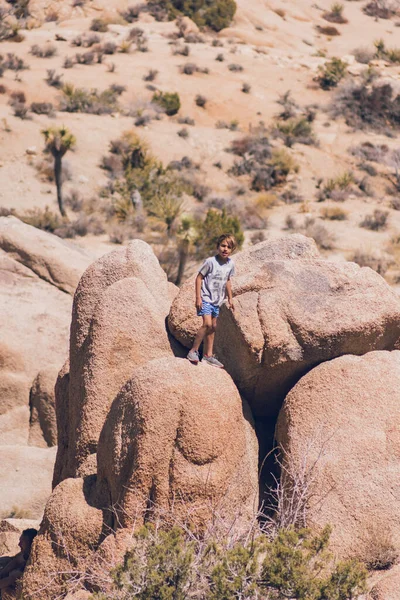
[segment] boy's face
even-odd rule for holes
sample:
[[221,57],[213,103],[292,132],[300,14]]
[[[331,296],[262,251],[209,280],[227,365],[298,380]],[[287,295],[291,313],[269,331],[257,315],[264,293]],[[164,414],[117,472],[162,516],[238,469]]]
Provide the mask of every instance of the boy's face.
[[223,260],[227,260],[232,252],[232,249],[229,243],[225,240],[223,240],[217,249],[218,254]]

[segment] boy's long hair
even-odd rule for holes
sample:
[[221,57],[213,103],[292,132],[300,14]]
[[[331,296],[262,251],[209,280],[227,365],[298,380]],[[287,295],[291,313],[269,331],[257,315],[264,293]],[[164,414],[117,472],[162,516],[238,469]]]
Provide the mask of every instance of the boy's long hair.
[[235,237],[231,234],[226,234],[226,233],[219,236],[216,243],[217,249],[223,241],[227,241],[229,248],[233,251],[237,248],[237,243]]

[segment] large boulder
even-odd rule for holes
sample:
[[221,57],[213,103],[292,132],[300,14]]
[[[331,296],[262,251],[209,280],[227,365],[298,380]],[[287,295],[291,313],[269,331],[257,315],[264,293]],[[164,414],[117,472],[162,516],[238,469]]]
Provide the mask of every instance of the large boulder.
[[[318,257],[314,242],[302,236],[295,235],[260,244],[235,256],[236,274],[232,281],[236,309],[234,313],[223,305],[220,316],[215,345],[216,351],[240,390],[244,394],[256,416],[276,416],[286,394],[301,376],[320,363],[345,354],[362,355],[372,350],[395,349],[400,340],[400,299],[382,278],[369,268],[361,268],[353,263],[333,263]],[[171,332],[182,343],[189,347],[199,326],[194,307],[194,279],[186,282],[172,305],[168,321]]]
[[[93,259],[73,244],[23,223],[14,217],[0,217],[0,439],[3,471],[0,495],[0,506],[6,513],[15,510],[40,515],[50,491],[51,473],[55,454],[54,450],[48,451],[44,448],[55,443],[54,418],[51,397],[56,373],[64,362],[68,349],[69,328],[72,305],[72,295],[83,271]],[[30,412],[30,392],[32,383],[40,370],[42,374],[40,387],[46,381],[46,397],[31,396],[32,408]],[[44,447],[39,449],[27,449],[28,445]]]
[[41,279],[69,294],[73,294],[79,281],[81,275],[92,259],[79,247],[51,234],[26,224],[14,217],[0,217],[0,249],[10,257],[27,267]]
[[[68,405],[68,416],[65,424],[68,431],[63,434],[65,440],[59,447],[54,485],[62,479],[95,472],[96,467],[95,456],[98,438],[109,408],[120,388],[129,378],[134,368],[152,359],[172,354],[165,325],[165,319],[169,309],[167,277],[161,268],[150,246],[140,240],[135,240],[126,247],[115,251],[94,262],[87,270],[81,279],[75,294],[71,330],[70,353],[70,365],[68,399],[56,400],[56,407]],[[65,413],[59,417],[65,420]]]
[[72,297],[42,280],[29,269],[0,250],[0,329],[1,333],[0,352],[0,428],[2,444],[27,444],[29,436],[29,397],[31,385],[38,372],[54,366],[59,369],[63,362],[68,348],[69,325],[72,303]]
[[258,447],[251,416],[246,403],[241,398],[231,378],[226,372],[201,364],[195,367],[186,360],[172,357],[152,361],[136,369],[133,376],[121,390],[112,405],[99,440],[97,485],[99,494],[108,505],[115,507],[116,515],[109,525],[128,527],[140,522],[149,507],[168,512],[173,507],[178,520],[201,524],[222,513],[227,521],[239,523],[253,518],[258,506]]
[[[330,523],[333,527],[331,541],[338,554],[344,556],[355,553],[370,562],[374,557],[369,555],[385,541],[376,538],[380,531],[384,537],[389,530],[394,550],[400,552],[400,351],[370,352],[363,356],[344,356],[320,365],[304,376],[288,394],[278,418],[276,437],[284,452],[284,461],[288,466],[285,475],[302,483],[302,491],[309,494],[308,513],[309,522],[320,526]],[[372,527],[375,538],[371,539]]]

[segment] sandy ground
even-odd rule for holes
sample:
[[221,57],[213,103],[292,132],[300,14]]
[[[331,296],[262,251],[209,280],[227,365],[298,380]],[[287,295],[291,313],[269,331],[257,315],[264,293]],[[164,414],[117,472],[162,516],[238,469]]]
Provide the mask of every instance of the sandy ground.
[[[332,5],[328,0],[312,5],[308,2],[239,0],[237,14],[231,27],[217,34],[204,34],[204,43],[190,44],[190,57],[172,56],[170,35],[176,30],[174,23],[157,23],[148,15],[142,15],[135,25],[143,28],[148,39],[149,52],[133,52],[105,57],[104,64],[77,65],[67,70],[62,68],[65,57],[85,50],[70,45],[77,35],[88,31],[92,17],[104,16],[110,20],[109,32],[100,35],[103,41],[122,42],[132,25],[123,24],[118,12],[130,2],[91,2],[88,7],[74,9],[61,2],[45,3],[33,0],[32,5],[37,27],[23,32],[25,38],[23,43],[3,42],[1,53],[13,52],[30,64],[16,82],[14,72],[6,71],[0,82],[6,86],[8,92],[0,96],[0,206],[23,212],[33,207],[57,209],[54,184],[39,179],[35,164],[42,159],[43,141],[41,130],[50,125],[66,125],[77,137],[76,150],[65,158],[73,177],[64,187],[78,189],[84,197],[95,196],[108,179],[99,166],[102,156],[107,153],[109,142],[133,127],[164,163],[187,156],[202,166],[196,177],[211,188],[211,195],[231,197],[242,182],[226,173],[234,158],[227,150],[231,142],[262,122],[269,127],[279,111],[278,97],[290,89],[295,100],[302,106],[311,104],[319,106],[314,126],[320,147],[296,144],[290,151],[300,166],[300,172],[292,179],[305,199],[306,206],[280,204],[270,210],[267,235],[274,236],[283,231],[287,214],[308,213],[317,218],[324,204],[316,203],[316,186],[319,179],[334,177],[351,168],[361,178],[365,173],[356,170],[357,160],[348,154],[348,148],[364,141],[387,144],[391,149],[398,146],[397,138],[369,132],[353,131],[340,119],[333,121],[325,111],[332,98],[332,93],[321,90],[312,81],[319,67],[328,58],[338,56],[348,61],[354,74],[366,67],[355,63],[352,53],[359,46],[372,48],[375,40],[383,38],[388,48],[400,43],[400,31],[395,20],[376,20],[363,14],[359,1],[345,3],[344,14],[350,22],[337,26],[342,35],[329,38],[317,32],[316,25],[330,25],[321,16]],[[15,117],[8,103],[10,90],[24,90],[28,101],[51,101],[56,107],[61,93],[44,82],[48,68],[63,74],[63,81],[82,87],[103,89],[114,83],[127,86],[120,102],[126,112],[147,106],[153,92],[147,89],[143,77],[151,68],[159,71],[154,85],[162,91],[179,91],[182,106],[179,115],[192,117],[197,125],[188,128],[190,137],[183,139],[176,134],[182,127],[175,117],[154,121],[144,127],[134,127],[134,118],[120,114],[100,116],[57,112],[55,118],[33,115],[25,121]],[[342,206],[348,213],[347,221],[323,223],[335,236],[335,248],[326,253],[336,259],[350,258],[356,249],[385,249],[392,236],[399,232],[400,214],[391,209],[384,178],[371,179],[374,195],[348,199]],[[360,220],[376,208],[384,208],[390,211],[388,228],[383,232],[372,232],[359,227]],[[99,256],[111,247],[107,235],[75,239]],[[36,58],[30,52],[31,45],[51,43],[57,47],[57,54],[50,58]],[[400,67],[381,64],[379,69],[390,82],[400,87]],[[190,61],[210,71],[189,76],[180,73],[179,66]],[[239,122],[239,132],[215,128],[216,121]],[[196,94],[204,94],[208,100],[205,110],[197,107],[194,101]],[[59,22],[42,21],[50,8],[59,12]],[[192,201],[187,204],[188,211],[202,211],[204,205]],[[230,72],[229,63],[241,64],[243,72]],[[251,85],[250,95],[240,92],[243,82]],[[115,73],[108,72],[107,64],[115,63]],[[218,53],[224,53],[225,61],[214,60]],[[219,40],[224,46],[212,47],[213,40]],[[55,41],[56,33],[67,41]],[[219,161],[223,168],[219,169],[213,165]]]

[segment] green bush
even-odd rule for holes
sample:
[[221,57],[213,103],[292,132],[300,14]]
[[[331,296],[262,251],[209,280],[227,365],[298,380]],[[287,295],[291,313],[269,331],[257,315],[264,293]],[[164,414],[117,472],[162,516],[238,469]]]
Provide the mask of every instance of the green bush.
[[292,528],[281,530],[274,539],[269,539],[259,531],[231,544],[225,539],[209,538],[205,540],[177,526],[165,531],[148,524],[135,533],[132,548],[126,553],[123,564],[113,571],[114,588],[105,594],[98,593],[93,596],[98,600],[116,599],[129,600],[134,597],[138,600],[185,600],[189,598],[200,598],[204,600],[255,600],[260,598],[302,600],[352,600],[365,591],[366,569],[357,561],[347,561],[333,565],[331,556],[328,551],[330,528],[326,526],[320,534],[316,534],[307,529],[296,530]]
[[234,215],[229,215],[225,209],[220,210],[209,208],[203,221],[198,221],[196,224],[197,236],[195,241],[195,245],[202,256],[215,253],[217,238],[223,233],[230,233],[234,235],[236,239],[239,250],[244,242],[244,236],[241,224],[239,218]]
[[215,31],[219,31],[229,26],[235,14],[237,6],[234,0],[160,0],[157,2],[152,2],[152,11],[167,11],[169,18],[174,19],[180,15],[188,16],[200,27],[209,27]]
[[347,64],[339,58],[334,57],[331,61],[326,62],[325,65],[319,68],[319,74],[316,79],[322,89],[327,90],[337,86],[340,80],[346,75],[347,69]]
[[311,145],[316,144],[316,139],[313,130],[312,124],[304,115],[299,117],[294,117],[283,121],[279,121],[276,125],[276,130],[275,135],[282,138],[286,146],[292,147],[293,143],[302,143],[306,145]]
[[168,116],[176,115],[181,107],[180,100],[178,93],[159,92],[155,92],[152,98],[152,102],[160,106]]

